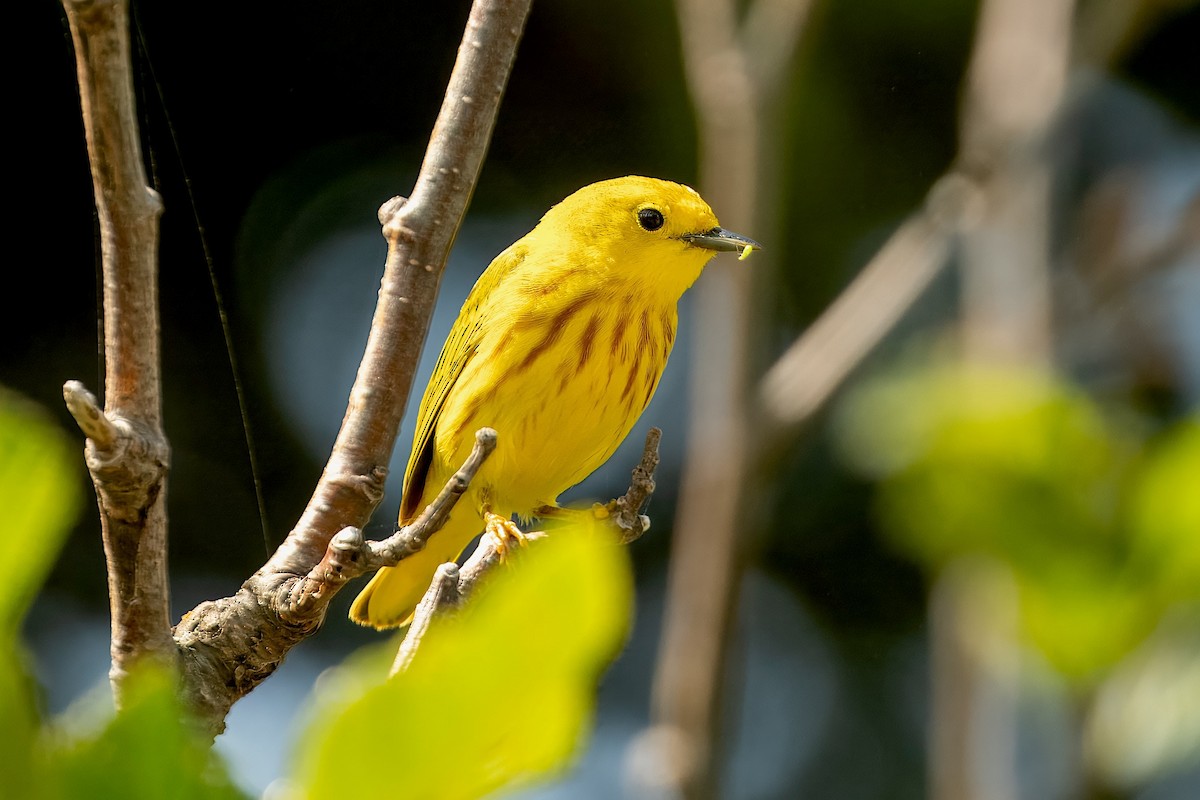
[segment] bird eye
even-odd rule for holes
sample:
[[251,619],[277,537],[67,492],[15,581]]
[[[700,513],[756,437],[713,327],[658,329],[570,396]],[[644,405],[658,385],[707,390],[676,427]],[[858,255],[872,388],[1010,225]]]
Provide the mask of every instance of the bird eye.
[[647,231],[657,231],[664,225],[665,221],[663,214],[659,210],[652,208],[643,208],[637,212],[638,221],[641,227]]

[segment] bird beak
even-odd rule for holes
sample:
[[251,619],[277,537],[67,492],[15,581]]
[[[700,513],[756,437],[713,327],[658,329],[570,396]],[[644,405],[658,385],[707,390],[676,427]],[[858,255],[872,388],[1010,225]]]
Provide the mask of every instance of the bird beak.
[[679,238],[692,245],[720,252],[740,252],[744,254],[748,249],[758,250],[762,249],[762,245],[752,239],[716,226],[715,228],[701,233],[684,234]]

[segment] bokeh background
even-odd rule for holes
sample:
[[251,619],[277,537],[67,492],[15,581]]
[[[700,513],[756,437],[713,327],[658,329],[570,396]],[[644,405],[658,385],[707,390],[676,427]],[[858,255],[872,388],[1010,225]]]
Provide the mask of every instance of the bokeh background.
[[[165,198],[161,253],[165,421],[173,452],[169,507],[175,614],[235,589],[281,539],[303,507],[336,432],[369,325],[385,249],[374,213],[383,200],[410,189],[452,64],[468,3],[362,3],[180,7],[136,3],[135,63],[145,144],[156,186]],[[936,283],[840,395],[769,464],[769,511],[747,536],[750,559],[730,647],[723,737],[727,797],[915,798],[927,795],[931,703],[929,599],[944,562],[887,518],[903,466],[869,457],[887,446],[890,415],[937,404],[927,394],[897,395],[897,364],[925,365],[958,312],[958,286],[952,269]],[[1110,468],[1143,458],[1200,404],[1200,257],[1194,247],[1096,288],[1085,267],[1115,252],[1136,254],[1173,229],[1193,224],[1200,185],[1200,32],[1196,3],[1143,2],[1106,62],[1075,75],[1053,197],[1057,387],[1095,417]],[[821,312],[921,200],[957,152],[959,102],[977,8],[963,0],[817,1],[789,74],[771,173],[782,188],[768,297],[759,306],[764,367]],[[450,261],[418,384],[422,385],[460,302],[491,257],[533,225],[546,208],[584,183],[628,173],[696,182],[698,149],[673,8],[668,2],[535,3],[475,198]],[[100,389],[94,214],[69,35],[56,3],[24,7],[19,29],[34,36],[16,92],[12,130],[29,165],[17,205],[34,254],[9,257],[0,382],[45,406],[70,430],[60,386],[72,377]],[[683,337],[658,395],[623,451],[571,496],[604,499],[621,492],[649,424],[665,428],[664,463],[651,511],[655,529],[634,546],[639,610],[631,641],[602,684],[597,729],[575,774],[535,796],[605,798],[625,792],[630,743],[646,725],[687,411],[689,344]],[[1183,798],[1200,794],[1200,733],[1177,719],[1158,755],[1105,773],[1101,788],[1078,768],[1080,720],[1126,653],[1073,674],[1033,644],[1021,649],[1019,693],[1012,703],[1017,796]],[[28,623],[48,710],[86,715],[105,696],[108,635],[105,576],[97,520],[85,512]],[[219,744],[241,785],[258,793],[286,771],[288,726],[323,671],[377,636],[344,622],[347,591],[321,634],[297,649],[277,675],[235,708]],[[1170,605],[1183,694],[1140,700],[1150,740],[1180,704],[1200,714],[1195,594],[1184,586]],[[239,407],[212,280],[227,310],[266,507],[261,525]],[[393,483],[369,533],[389,532],[400,488]],[[412,422],[406,422],[392,470],[402,474]],[[1131,635],[1126,651],[1146,660],[1142,637]],[[684,327],[704,325],[684,302]],[[1200,495],[1200,471],[1185,472]],[[90,492],[81,459],[76,479]]]

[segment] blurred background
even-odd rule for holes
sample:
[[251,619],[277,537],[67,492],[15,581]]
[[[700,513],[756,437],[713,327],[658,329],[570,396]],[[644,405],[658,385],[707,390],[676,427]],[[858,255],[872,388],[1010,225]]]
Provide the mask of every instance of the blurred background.
[[[1200,398],[1200,15],[1194,2],[1083,2],[1064,99],[1038,148],[1049,169],[1045,225],[1050,346],[1026,361],[964,365],[958,335],[966,288],[957,255],[825,409],[754,456],[755,508],[737,546],[745,571],[727,647],[719,741],[724,797],[919,798],[940,792],[939,738],[968,707],[967,739],[982,750],[978,798],[1133,797],[1161,800],[1200,796],[1200,461],[1196,413]],[[468,4],[349,2],[290,8],[135,5],[135,65],[146,153],[165,204],[161,254],[165,422],[173,453],[169,503],[174,614],[235,590],[279,542],[303,508],[335,436],[365,341],[386,249],[375,215],[380,203],[411,188],[462,32]],[[756,270],[749,374],[759,376],[842,290],[924,198],[960,151],[960,107],[979,9],[964,0],[818,0],[810,10],[769,111],[769,148],[759,169],[774,188],[761,230],[721,221],[766,243],[765,253],[714,270]],[[668,2],[535,3],[475,198],[451,258],[417,384],[422,387],[463,297],[494,254],[528,230],[548,207],[586,182],[639,173],[706,187],[675,9]],[[19,152],[35,167],[19,185],[22,222],[42,248],[36,263],[10,258],[0,382],[44,406],[70,430],[60,386],[74,377],[99,393],[98,244],[69,33],[56,3],[27,5],[18,29],[36,36],[17,90]],[[655,528],[634,546],[639,608],[631,642],[601,684],[597,728],[576,772],[530,797],[608,798],[632,791],[638,761],[629,748],[646,726],[662,624],[668,555],[687,431],[695,329],[718,324],[685,298],[682,336],[659,392],[622,451],[569,497],[604,500],[623,491],[649,425],[664,428],[664,461],[650,511]],[[96,517],[84,511],[26,629],[50,712],[85,709],[107,695],[108,629],[104,566]],[[258,794],[288,769],[279,723],[298,713],[321,672],[378,636],[346,622],[347,590],[321,633],[295,650],[277,675],[235,707],[219,744],[241,786]],[[200,231],[229,317],[266,506],[263,532],[235,389]],[[368,534],[391,531],[416,408],[413,399],[392,466],[395,478]],[[91,493],[81,458],[76,480]]]

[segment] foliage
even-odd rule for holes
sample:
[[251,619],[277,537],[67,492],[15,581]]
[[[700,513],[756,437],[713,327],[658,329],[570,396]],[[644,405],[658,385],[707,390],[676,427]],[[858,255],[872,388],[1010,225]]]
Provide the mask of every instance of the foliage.
[[460,615],[432,626],[408,671],[388,679],[383,651],[364,654],[346,664],[329,680],[296,759],[299,793],[311,798],[344,797],[468,798],[523,784],[563,769],[577,748],[592,711],[595,685],[603,668],[624,642],[633,594],[626,552],[609,540],[580,531],[564,530],[531,548],[515,568],[493,578]]
[[79,510],[81,497],[72,479],[79,460],[66,438],[35,409],[0,390],[0,560],[11,567],[0,585],[0,715],[5,733],[0,745],[0,772],[4,777],[5,796],[48,798],[112,798],[156,800],[163,798],[225,798],[240,797],[210,754],[207,742],[187,726],[171,680],[160,671],[149,670],[136,681],[127,709],[95,734],[71,738],[41,723],[34,682],[18,636],[24,613],[62,546],[68,527]]
[[211,752],[207,741],[187,723],[172,676],[160,668],[147,664],[134,682],[126,706],[97,735],[61,741],[52,736],[44,743],[42,798],[105,798],[201,800],[244,797],[233,786],[222,765]]
[[876,379],[851,398],[842,417],[843,439],[854,463],[881,480],[878,504],[883,528],[898,546],[934,572],[960,555],[985,554],[1010,566],[1020,587],[1022,627],[1032,643],[1066,676],[1086,683],[1117,662],[1150,633],[1169,609],[1200,597],[1200,495],[1195,490],[1200,468],[1200,419],[1195,416],[1147,441],[1132,424],[1120,425],[1106,417],[1091,400],[1056,376],[1025,370],[942,363]]
[[[429,631],[410,670],[398,679],[384,678],[394,647],[373,648],[349,660],[327,684],[341,689],[324,693],[301,745],[298,786],[305,797],[355,796],[474,797],[562,769],[576,749],[591,713],[596,680],[623,642],[632,606],[631,574],[625,550],[586,531],[561,530],[479,591],[481,601]],[[241,798],[206,742],[187,722],[170,675],[147,665],[134,681],[127,707],[95,733],[71,736],[40,719],[34,682],[18,639],[21,618],[57,554],[80,503],[78,488],[68,478],[77,459],[65,437],[39,414],[7,394],[0,394],[0,556],[9,564],[19,564],[0,585],[0,716],[6,728],[0,758],[6,796],[46,798]],[[405,754],[403,773],[390,768],[398,752]]]

